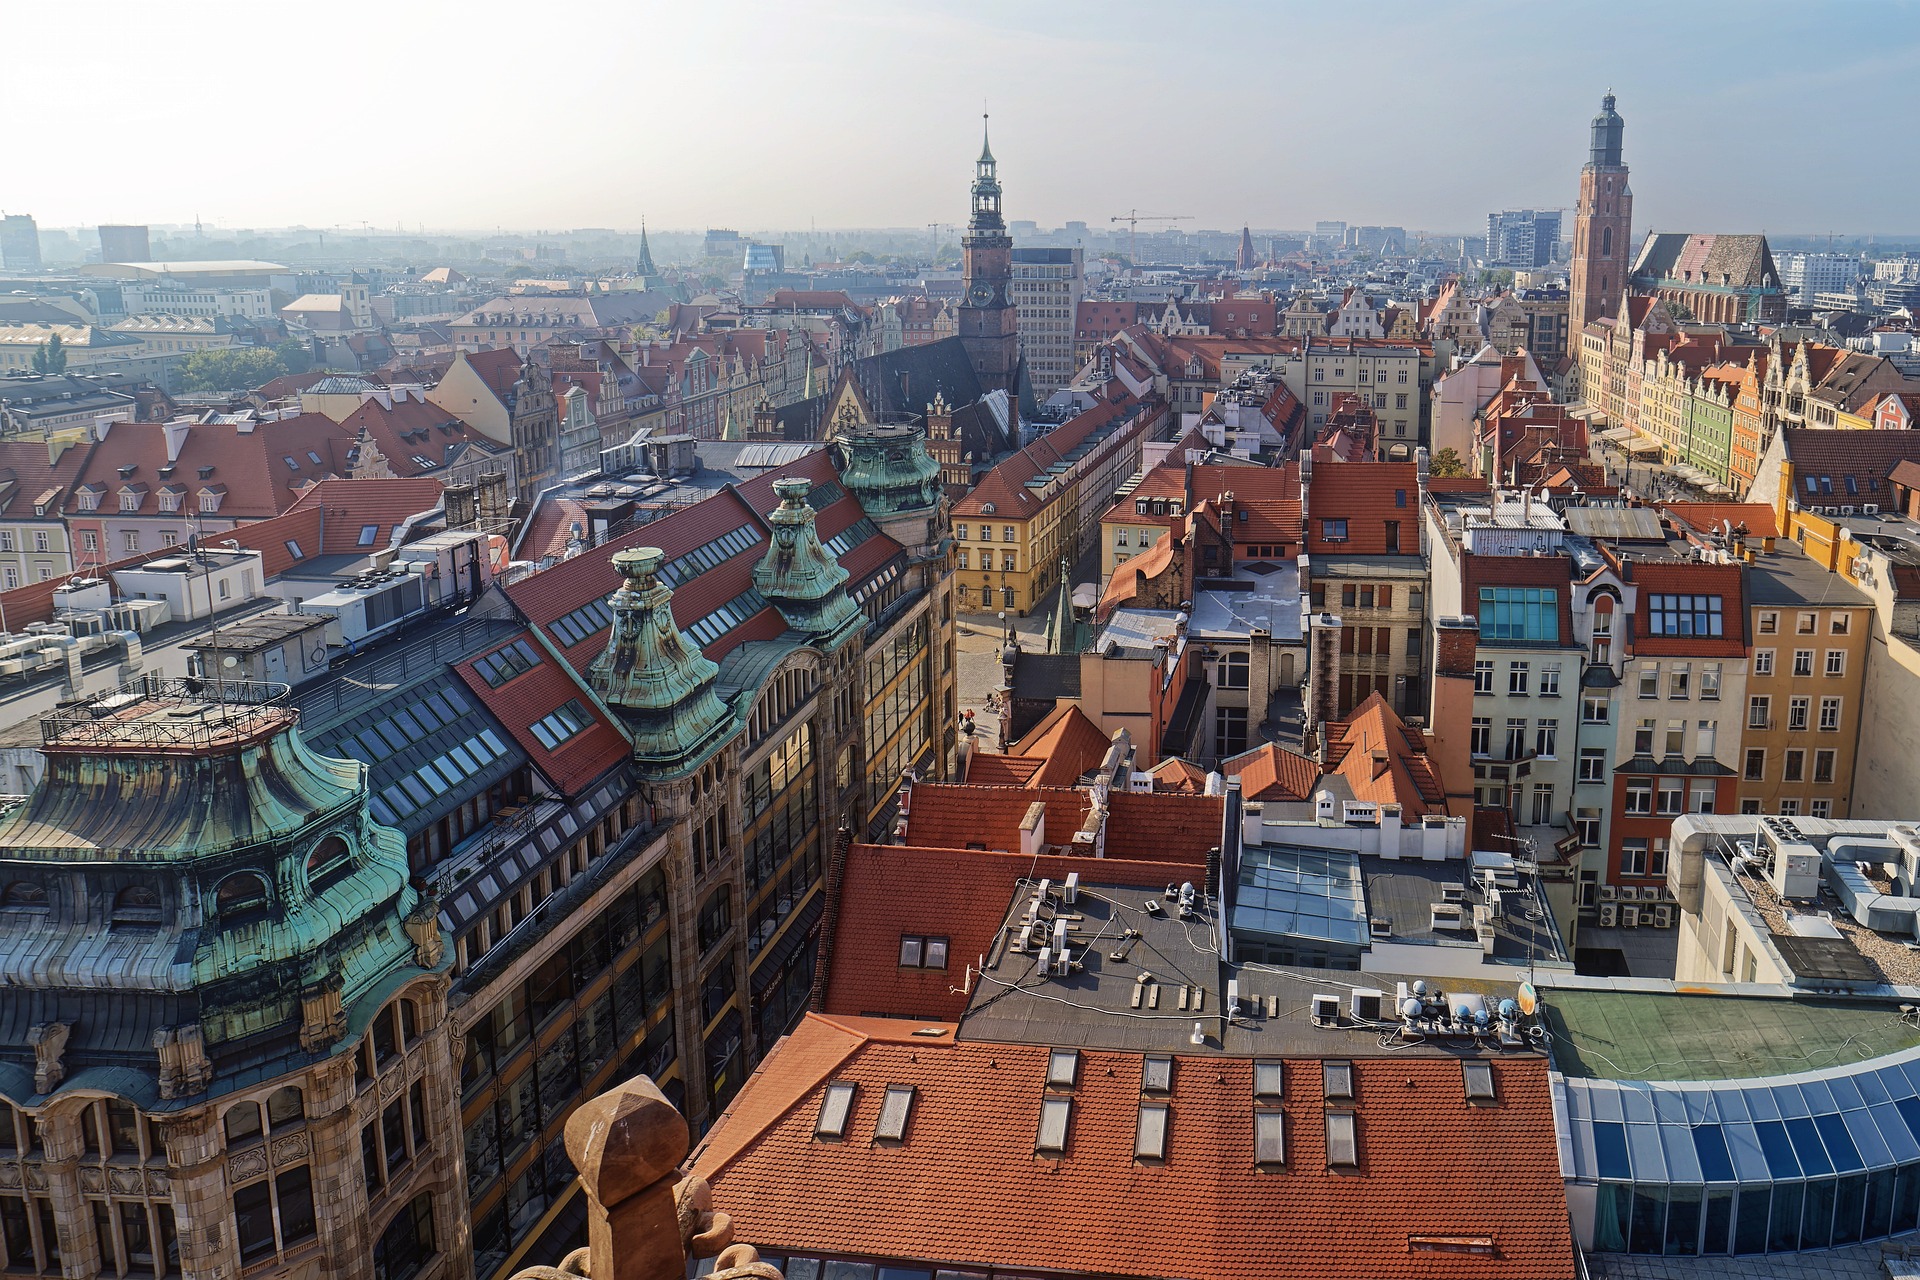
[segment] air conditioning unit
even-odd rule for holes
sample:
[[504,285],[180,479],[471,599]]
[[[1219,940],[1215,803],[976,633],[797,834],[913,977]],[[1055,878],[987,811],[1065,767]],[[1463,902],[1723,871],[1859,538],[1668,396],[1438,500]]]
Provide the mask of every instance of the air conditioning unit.
[[1599,899],[1603,902],[1612,902],[1619,896],[1617,887],[1609,883],[1604,883],[1599,886]]
[[1868,503],[1861,506],[1861,511],[1865,514],[1873,515],[1879,513],[1881,507],[1876,503]]
[[1378,990],[1356,988],[1350,994],[1350,1015],[1355,1022],[1378,1022],[1381,1017],[1382,1003],[1386,994]]
[[1840,507],[1840,514],[1850,516],[1855,514],[1856,508],[1852,505],[1844,505]]
[[1653,921],[1655,926],[1659,928],[1671,928],[1674,922],[1673,918],[1674,912],[1672,906],[1663,903],[1653,907]]
[[1624,902],[1633,902],[1638,900],[1640,892],[1638,886],[1632,885],[1621,886],[1619,893],[1619,899]]
[[1324,1029],[1338,1026],[1340,1001],[1338,996],[1333,994],[1314,994],[1310,1001],[1310,1016],[1313,1025]]
[[1622,928],[1639,928],[1641,915],[1640,908],[1635,905],[1627,905],[1622,910]]
[[1618,908],[1613,902],[1603,902],[1599,909],[1599,925],[1603,928],[1616,928]]

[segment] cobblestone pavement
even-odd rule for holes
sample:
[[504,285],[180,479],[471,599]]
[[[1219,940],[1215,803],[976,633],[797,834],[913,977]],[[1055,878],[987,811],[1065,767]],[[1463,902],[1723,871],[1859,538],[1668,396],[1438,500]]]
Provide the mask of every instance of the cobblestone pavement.
[[[995,614],[959,614],[956,639],[957,695],[962,718],[969,709],[974,712],[977,729],[975,740],[981,749],[996,750],[1000,724],[999,714],[988,709],[987,697],[999,688],[1002,680],[1000,657],[1003,624]],[[1008,619],[1026,647],[1043,646],[1047,619],[1043,614],[1026,618],[1012,617]]]

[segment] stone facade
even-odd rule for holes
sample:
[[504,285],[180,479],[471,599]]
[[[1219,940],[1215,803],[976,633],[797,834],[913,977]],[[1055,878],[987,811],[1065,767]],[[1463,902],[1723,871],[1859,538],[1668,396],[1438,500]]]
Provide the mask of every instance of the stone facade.
[[1626,291],[1629,264],[1632,202],[1628,167],[1622,160],[1621,145],[1624,123],[1615,109],[1615,97],[1609,92],[1603,99],[1601,112],[1592,120],[1590,161],[1582,168],[1575,220],[1570,277],[1570,326],[1576,333],[1598,317],[1613,315]]

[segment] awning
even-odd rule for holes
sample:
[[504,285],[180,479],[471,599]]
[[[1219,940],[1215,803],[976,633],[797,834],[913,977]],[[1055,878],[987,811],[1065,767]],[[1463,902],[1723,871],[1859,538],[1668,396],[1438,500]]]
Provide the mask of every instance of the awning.
[[815,934],[824,910],[824,891],[812,898],[782,931],[776,941],[752,962],[751,989],[756,997],[778,979],[790,958]]
[[1634,434],[1630,428],[1622,427],[1616,427],[1603,430],[1598,433],[1599,439],[1617,443],[1629,440]]
[[1637,456],[1657,455],[1662,452],[1663,447],[1659,441],[1644,437],[1637,437],[1626,442],[1624,446],[1628,452]]

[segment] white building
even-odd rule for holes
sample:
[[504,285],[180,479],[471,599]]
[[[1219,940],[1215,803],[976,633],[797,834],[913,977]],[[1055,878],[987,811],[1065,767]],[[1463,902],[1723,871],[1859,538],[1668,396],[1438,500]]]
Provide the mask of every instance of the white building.
[[1086,295],[1083,249],[1077,248],[1014,248],[1012,255],[1012,291],[1017,313],[1020,344],[1036,398],[1043,399],[1070,382],[1077,371],[1074,358],[1074,320],[1078,304]]
[[1776,264],[1789,298],[1796,306],[1813,306],[1816,295],[1823,292],[1850,292],[1865,270],[1865,264],[1858,255],[1808,252],[1788,252],[1776,254]]

